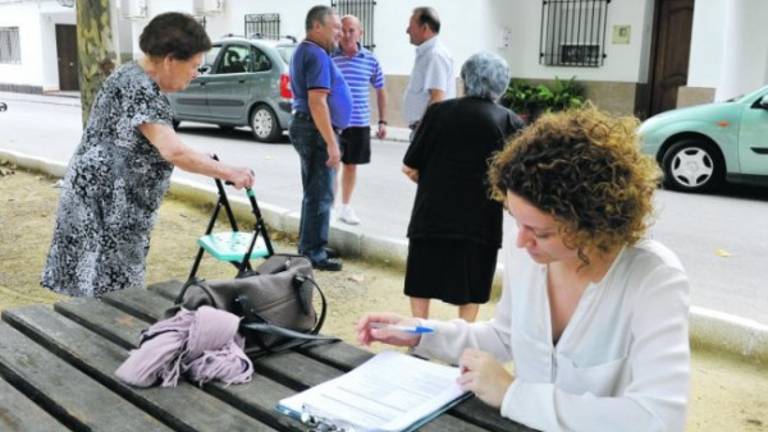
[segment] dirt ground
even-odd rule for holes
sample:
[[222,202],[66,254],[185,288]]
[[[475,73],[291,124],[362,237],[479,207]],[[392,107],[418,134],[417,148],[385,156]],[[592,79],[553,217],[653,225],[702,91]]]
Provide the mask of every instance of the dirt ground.
[[[39,277],[51,237],[59,190],[53,187],[55,180],[44,175],[16,170],[12,165],[0,161],[0,310],[35,303],[52,303],[66,299],[39,287]],[[688,431],[768,431],[768,367],[716,353],[694,350],[693,357],[692,392],[688,424]],[[393,311],[405,314],[409,312],[407,299],[402,295],[402,274],[400,270],[347,258],[344,271],[337,273],[317,272],[317,279],[329,299],[329,314],[324,332],[338,335],[353,343],[353,324],[364,311]],[[148,262],[147,283],[185,278],[196,253],[195,239],[205,230],[211,207],[190,205],[172,197],[167,197],[160,211],[160,217],[153,234]],[[233,268],[204,258],[199,274],[208,278],[228,278],[234,275]],[[436,318],[454,318],[456,309],[444,304],[434,304],[432,313]],[[274,233],[278,250],[295,251],[295,243],[289,238]],[[481,307],[481,320],[492,316],[493,304]]]

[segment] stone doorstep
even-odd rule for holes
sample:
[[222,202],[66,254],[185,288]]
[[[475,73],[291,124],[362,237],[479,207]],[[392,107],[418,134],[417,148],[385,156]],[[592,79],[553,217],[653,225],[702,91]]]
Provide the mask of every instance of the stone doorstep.
[[[713,310],[691,305],[690,311],[689,328],[692,346],[720,351],[735,355],[746,360],[762,363],[768,363],[768,326],[752,320]],[[381,237],[362,234],[359,229],[332,224],[330,242],[332,247],[346,255],[393,264],[404,268],[407,256],[407,241],[403,239]],[[34,157],[17,152],[0,149],[0,158],[8,159],[20,167],[42,172],[51,175],[61,177],[66,169],[66,164],[43,158]],[[299,214],[272,204],[260,202],[259,206],[266,223],[274,230],[293,235],[297,234]],[[214,187],[183,179],[171,181],[170,192],[182,199],[196,203],[212,203],[217,199],[217,193]],[[238,219],[247,220],[252,217],[250,205],[246,197],[228,195],[233,211]],[[500,283],[500,271],[497,271],[494,283]],[[496,270],[503,270],[502,266],[498,265]]]

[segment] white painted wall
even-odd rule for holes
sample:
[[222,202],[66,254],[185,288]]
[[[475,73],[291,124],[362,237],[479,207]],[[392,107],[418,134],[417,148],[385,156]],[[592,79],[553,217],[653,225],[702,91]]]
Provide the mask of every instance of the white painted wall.
[[[515,44],[501,51],[511,64],[513,76],[523,78],[552,79],[556,76],[566,78],[573,76],[580,80],[590,80],[632,82],[647,82],[648,54],[651,34],[652,6],[653,0],[613,0],[608,7],[605,46],[606,58],[602,67],[570,67],[546,66],[539,63],[540,34],[542,6],[541,1],[523,0],[495,0],[493,9],[495,17],[504,17],[512,31]],[[613,25],[630,25],[630,44],[613,44],[611,40]]]
[[726,6],[724,24],[723,53],[720,72],[720,78],[715,95],[715,101],[726,100],[752,91],[765,85],[768,78],[765,59],[768,58],[768,38],[764,37],[765,25],[768,15],[768,3],[764,0],[741,0],[737,2],[732,0]]
[[687,87],[701,87],[716,88],[720,80],[721,67],[723,55],[724,25],[724,20],[727,0],[696,0],[694,4],[694,11]]
[[0,6],[0,27],[19,27],[19,32],[21,55],[21,64],[0,64],[0,82],[7,84],[27,85],[38,86],[42,85],[44,68],[42,60],[41,26],[40,13],[37,3],[20,3]]
[[[173,11],[191,14],[194,12],[193,4],[193,0],[147,0],[148,11],[146,19],[134,19],[129,21],[130,33],[135,36],[132,41],[132,50],[134,59],[142,58],[142,52],[139,46],[139,37],[144,27],[148,24],[152,17],[168,11]],[[122,14],[128,14],[128,11],[121,11]],[[124,36],[120,36],[121,44]]]
[[[481,50],[496,52],[508,60],[514,76],[524,78],[551,79],[557,76],[565,78],[575,76],[581,80],[647,82],[654,0],[612,0],[608,9],[605,65],[597,68],[555,67],[541,65],[538,58],[541,17],[541,2],[537,0],[476,0],[472,2],[453,0],[379,0],[376,7],[374,36],[376,52],[387,74],[408,75],[413,64],[414,47],[410,45],[405,31],[412,9],[418,6],[434,6],[440,14],[443,25],[441,37],[454,56],[457,75],[462,63],[472,54]],[[46,89],[52,89],[59,85],[55,50],[55,23],[75,23],[74,10],[61,7],[53,0],[0,3],[0,26],[20,26],[22,50],[22,65],[0,65],[0,82],[42,86]],[[688,86],[716,87],[720,81],[723,56],[724,11],[728,0],[696,0]],[[281,18],[281,32],[304,38],[304,17],[310,7],[321,2],[314,0],[226,0],[223,13],[207,16],[208,33],[214,41],[226,33],[243,34],[244,15],[250,13],[279,13]],[[194,13],[195,0],[148,0],[148,19],[118,22],[121,49],[139,57],[138,36],[151,17],[169,10]],[[611,37],[613,25],[631,25],[631,39],[628,45],[612,44]],[[511,42],[508,47],[501,47],[501,36],[503,28],[509,31]],[[752,0],[765,18],[766,0]],[[746,40],[751,44],[768,43],[768,39],[754,37],[759,31]],[[759,67],[762,79],[768,79],[768,64]]]
[[43,91],[59,89],[57,55],[55,33],[55,24],[74,24],[76,19],[73,9],[61,7],[56,1],[21,2],[6,4],[0,4],[0,26],[19,27],[21,55],[21,64],[0,64],[0,82],[4,84],[12,84],[42,87]]
[[[441,38],[453,54],[457,75],[465,59],[482,49],[500,54],[508,60],[514,75],[519,77],[550,79],[555,76],[566,77],[575,76],[583,80],[646,82],[653,0],[613,0],[609,6],[606,45],[607,58],[604,66],[597,68],[554,67],[539,65],[538,60],[541,14],[541,2],[530,0],[478,0],[471,2],[452,0],[398,0],[394,1],[379,1],[376,6],[374,29],[375,52],[382,63],[385,73],[395,75],[409,75],[413,64],[414,47],[410,45],[405,30],[413,8],[420,6],[431,6],[437,9],[442,21]],[[258,2],[227,0],[222,14],[207,16],[207,30],[213,41],[227,33],[244,34],[244,15],[251,13],[279,13],[281,18],[281,32],[303,38],[305,13],[315,4],[322,3],[315,0],[263,0]],[[148,0],[148,20],[132,21],[133,49],[135,59],[141,56],[137,37],[151,17],[166,11],[194,12],[194,0]],[[610,33],[614,24],[631,25],[631,42],[627,45],[611,44]],[[501,47],[502,29],[508,29],[512,37],[510,47]]]

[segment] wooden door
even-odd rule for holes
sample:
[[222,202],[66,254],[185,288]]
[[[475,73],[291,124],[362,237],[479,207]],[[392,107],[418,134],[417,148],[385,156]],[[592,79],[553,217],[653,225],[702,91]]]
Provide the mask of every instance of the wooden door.
[[77,53],[77,37],[75,25],[64,25],[56,24],[56,38],[59,80],[59,89],[63,91],[79,90],[78,58]]
[[651,80],[650,115],[676,108],[678,88],[687,84],[687,78],[689,59],[694,0],[656,0],[653,49],[652,54],[652,75]]

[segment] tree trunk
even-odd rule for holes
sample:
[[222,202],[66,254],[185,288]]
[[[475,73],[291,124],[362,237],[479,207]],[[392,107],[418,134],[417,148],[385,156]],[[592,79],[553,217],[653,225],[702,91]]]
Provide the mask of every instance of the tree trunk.
[[87,124],[88,119],[93,101],[103,82],[115,68],[117,57],[114,51],[113,36],[110,15],[110,0],[76,0],[78,55],[80,66],[79,70],[83,127]]

